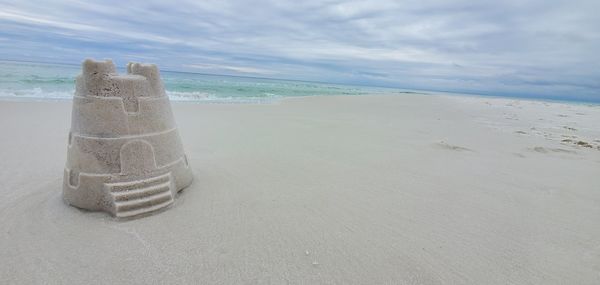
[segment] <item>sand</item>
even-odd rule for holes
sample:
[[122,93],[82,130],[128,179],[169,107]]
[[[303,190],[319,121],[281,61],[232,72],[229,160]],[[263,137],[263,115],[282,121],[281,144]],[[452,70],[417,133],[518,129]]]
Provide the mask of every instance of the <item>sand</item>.
[[173,107],[185,148],[196,177],[194,183],[180,194],[170,209],[149,217],[122,222],[104,213],[86,212],[66,205],[60,197],[71,107],[71,102],[0,102],[0,284],[164,284],[169,283],[222,284],[599,284],[600,276],[600,107],[595,106],[490,98],[404,95],[396,96],[315,97],[284,100],[270,105],[203,104],[175,103]]

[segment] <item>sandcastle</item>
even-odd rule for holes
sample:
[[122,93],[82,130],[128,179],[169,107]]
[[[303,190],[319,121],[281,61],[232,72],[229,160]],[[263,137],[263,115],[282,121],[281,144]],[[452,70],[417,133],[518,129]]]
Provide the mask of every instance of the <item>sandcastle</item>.
[[183,149],[171,109],[169,100],[165,93],[157,66],[152,64],[128,63],[126,75],[119,75],[112,61],[95,61],[87,59],[82,64],[82,74],[76,78],[76,87],[73,103],[71,128],[68,139],[68,153],[63,182],[63,196],[67,203],[80,208],[96,211],[106,211],[117,217],[130,217],[150,213],[167,207],[173,203],[176,193],[192,183],[193,176]]

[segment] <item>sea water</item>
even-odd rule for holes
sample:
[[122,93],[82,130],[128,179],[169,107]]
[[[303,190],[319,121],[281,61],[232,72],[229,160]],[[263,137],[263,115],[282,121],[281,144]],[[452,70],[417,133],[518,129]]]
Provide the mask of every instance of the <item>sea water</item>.
[[[402,93],[406,93],[406,90],[320,83],[299,81],[230,76],[177,72],[161,70],[161,74],[167,94],[172,100],[223,103],[268,103],[278,99],[287,97],[339,95],[356,95]],[[0,98],[7,98],[29,100],[54,100],[69,99],[73,97],[75,77],[80,73],[80,65],[70,65],[4,61],[0,61]],[[118,73],[126,73],[123,69]]]

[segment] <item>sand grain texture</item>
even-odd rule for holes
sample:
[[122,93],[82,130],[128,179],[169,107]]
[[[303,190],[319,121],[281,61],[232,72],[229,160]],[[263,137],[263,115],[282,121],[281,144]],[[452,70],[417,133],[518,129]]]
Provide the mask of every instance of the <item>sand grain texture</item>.
[[[120,222],[103,213],[91,213],[69,207],[60,198],[71,102],[0,102],[0,160],[0,283],[95,284],[123,283],[140,284],[183,283],[210,284],[543,284],[598,284],[600,280],[600,150],[596,148],[600,133],[593,123],[600,121],[600,108],[592,106],[480,98],[407,95],[397,96],[317,97],[285,100],[274,105],[247,105],[173,104],[173,109],[196,181],[181,193],[171,209],[143,219]],[[592,144],[594,149],[563,142],[564,134]]]

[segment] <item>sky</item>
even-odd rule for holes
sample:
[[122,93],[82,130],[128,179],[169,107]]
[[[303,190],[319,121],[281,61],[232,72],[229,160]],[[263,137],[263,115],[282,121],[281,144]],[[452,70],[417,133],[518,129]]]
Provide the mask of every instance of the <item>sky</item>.
[[498,95],[561,98],[600,101],[600,0],[565,0],[476,1],[472,0],[346,1],[181,0],[165,1],[51,1],[0,0],[0,59],[78,64],[85,58],[111,58],[120,66],[130,61],[153,62],[166,70],[300,80]]

